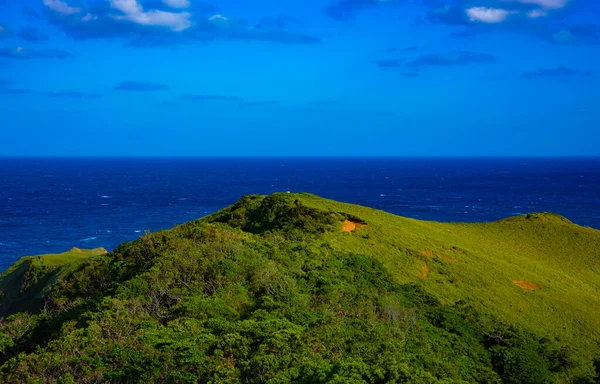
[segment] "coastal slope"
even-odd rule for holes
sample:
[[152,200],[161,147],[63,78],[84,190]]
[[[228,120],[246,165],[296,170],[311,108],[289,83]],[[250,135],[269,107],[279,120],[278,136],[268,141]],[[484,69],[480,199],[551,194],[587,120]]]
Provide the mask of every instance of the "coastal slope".
[[[548,212],[524,215],[489,223],[443,223],[412,220],[369,208],[332,201],[308,194],[277,194],[269,196],[246,196],[232,206],[204,218],[121,245],[109,254],[91,254],[63,267],[39,273],[36,286],[26,287],[33,293],[17,307],[6,295],[0,302],[5,318],[0,324],[0,382],[83,382],[354,383],[412,382],[417,383],[497,383],[598,382],[600,366],[600,231],[575,225],[563,217]],[[22,259],[0,277],[0,288],[23,282],[35,259]]]
[[75,248],[60,254],[52,254],[24,257],[19,260],[0,275],[0,317],[5,317],[15,313],[37,311],[43,306],[44,299],[50,292],[51,287],[58,282],[64,280],[86,260],[91,257],[107,254],[106,250],[102,248],[87,250]]

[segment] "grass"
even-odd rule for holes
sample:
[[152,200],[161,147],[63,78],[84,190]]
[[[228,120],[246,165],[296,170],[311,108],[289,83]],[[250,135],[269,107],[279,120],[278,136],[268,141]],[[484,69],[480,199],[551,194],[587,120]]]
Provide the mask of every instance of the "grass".
[[[339,231],[325,234],[333,248],[372,256],[381,261],[399,283],[416,283],[448,305],[465,300],[480,313],[503,319],[524,328],[541,337],[551,334],[584,352],[593,350],[600,339],[600,231],[575,225],[563,217],[550,213],[523,215],[489,223],[443,223],[410,219],[363,207],[328,200],[309,194],[290,196],[310,207],[353,215],[368,224],[350,233],[342,233],[342,222]],[[513,281],[522,281],[541,286],[536,290],[526,290],[516,285]],[[426,278],[421,277],[425,265],[430,270]]]
[[37,256],[35,256],[41,263],[49,267],[56,267],[69,265],[80,261],[85,260],[90,257],[100,255],[107,253],[105,249],[99,248],[89,250],[85,249],[73,248],[66,252],[58,254],[48,254]]
[[94,256],[105,254],[106,250],[101,248],[90,250],[85,250],[74,248],[66,252],[58,254],[51,254],[23,257],[0,275],[0,316],[7,316],[16,312],[29,311],[37,308],[51,287],[56,281],[64,279],[74,271],[86,260]]
[[[104,258],[102,250],[82,251],[75,249],[62,254],[23,258],[0,276],[0,316],[38,308],[56,280],[69,280],[53,294],[63,309],[85,304],[94,314],[111,300],[119,303],[118,308],[128,308],[127,321],[169,319],[174,324],[196,318],[208,318],[205,328],[219,317],[204,309],[182,310],[217,297],[215,307],[222,311],[228,305],[240,314],[267,303],[264,310],[277,313],[275,302],[282,307],[289,306],[294,314],[310,313],[320,301],[331,304],[319,309],[319,315],[344,313],[338,325],[345,332],[357,331],[352,322],[362,315],[371,316],[381,303],[373,300],[373,292],[354,292],[359,281],[370,281],[362,289],[377,286],[386,275],[405,290],[415,286],[435,298],[436,308],[403,308],[402,311],[439,311],[444,314],[456,309],[489,335],[502,334],[507,325],[534,335],[536,341],[551,340],[550,345],[567,346],[580,364],[565,364],[568,369],[553,371],[552,382],[571,382],[573,378],[594,377],[593,360],[597,362],[600,340],[600,231],[575,225],[565,218],[551,213],[539,213],[517,216],[490,223],[444,223],[399,217],[379,210],[324,199],[313,194],[278,194],[276,198],[248,197],[229,208],[171,230],[148,235],[135,242],[125,244]],[[469,332],[456,331],[446,338],[431,336],[424,327],[421,336],[430,341],[437,359],[448,360],[448,367],[456,368],[452,350],[439,343],[458,338],[469,340]],[[311,305],[293,301],[305,296],[297,292],[314,277],[315,292],[327,292],[326,297],[308,295],[307,303],[319,298]],[[385,271],[375,273],[367,267],[372,258],[381,263]],[[355,275],[361,277],[344,286],[340,279]],[[524,343],[520,351],[536,357],[538,350],[527,350]],[[339,260],[353,259],[360,260],[344,266]],[[361,302],[342,301],[355,294]],[[485,357],[494,352],[488,352],[472,352]],[[61,317],[51,320],[62,326]],[[465,329],[457,321],[456,330]],[[118,343],[134,342],[119,338]],[[153,303],[143,310],[146,301]],[[436,376],[445,377],[442,369]],[[214,331],[210,337],[221,337]]]

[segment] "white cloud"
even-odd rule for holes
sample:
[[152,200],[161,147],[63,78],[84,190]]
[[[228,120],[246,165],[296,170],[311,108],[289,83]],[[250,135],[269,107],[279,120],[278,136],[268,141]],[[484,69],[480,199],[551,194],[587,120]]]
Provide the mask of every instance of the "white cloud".
[[80,21],[87,22],[91,20],[96,20],[98,17],[91,14],[92,13],[88,13],[80,19],[82,20]]
[[499,23],[505,20],[511,13],[507,10],[494,8],[480,7],[473,7],[466,10],[466,12],[471,22],[475,22],[475,21],[487,23]]
[[228,18],[220,14],[216,14],[208,18],[209,21],[220,21],[225,22],[229,20]]
[[82,12],[81,11],[81,8],[70,7],[67,3],[60,0],[43,0],[43,4],[48,8],[54,11],[66,15],[70,15]]
[[126,14],[132,14],[143,13],[143,9],[141,5],[135,0],[109,0],[111,7],[120,11]]
[[162,2],[170,7],[180,9],[189,8],[191,4],[189,0],[162,0]]
[[543,17],[548,16],[548,12],[542,9],[536,9],[527,13],[527,15],[528,17],[533,19]]
[[569,0],[515,0],[521,3],[530,4],[535,4],[541,7],[548,9],[558,9],[562,8],[567,4]]
[[120,11],[125,15],[121,16],[115,16],[116,19],[123,20],[127,20],[140,25],[161,26],[168,27],[175,31],[181,31],[187,29],[192,25],[190,20],[191,14],[187,12],[175,13],[156,10],[144,11],[143,7],[135,0],[109,0],[111,7]]

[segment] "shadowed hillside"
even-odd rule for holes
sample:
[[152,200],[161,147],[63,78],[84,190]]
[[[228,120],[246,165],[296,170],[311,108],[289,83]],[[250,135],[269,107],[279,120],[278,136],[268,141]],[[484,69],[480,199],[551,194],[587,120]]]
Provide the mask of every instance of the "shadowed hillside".
[[[0,289],[7,293],[0,300],[2,315],[11,314],[0,325],[0,382],[25,382],[322,383],[495,383],[597,382],[600,359],[600,231],[580,227],[557,215],[546,213],[519,216],[492,223],[462,224],[427,222],[404,218],[368,208],[335,202],[307,194],[277,194],[270,196],[246,196],[236,204],[207,217],[121,245],[110,254],[84,253],[81,258],[59,257],[23,258],[0,277]],[[16,287],[27,294],[19,302]]]

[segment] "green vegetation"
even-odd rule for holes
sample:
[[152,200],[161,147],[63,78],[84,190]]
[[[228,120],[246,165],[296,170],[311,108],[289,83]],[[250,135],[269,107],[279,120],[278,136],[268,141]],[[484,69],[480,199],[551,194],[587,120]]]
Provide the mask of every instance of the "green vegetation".
[[52,254],[30,257],[23,257],[14,264],[6,271],[0,275],[0,317],[5,317],[14,313],[39,310],[53,285],[58,281],[64,280],[86,260],[91,257],[106,254],[106,250],[102,249],[85,250],[74,248],[69,251],[61,254]]
[[[9,293],[0,302],[5,318],[0,324],[0,382],[57,383],[136,382],[201,383],[591,383],[600,381],[600,231],[577,226],[557,215],[545,213],[526,215],[486,224],[449,224],[406,219],[368,208],[330,201],[308,194],[276,194],[268,197],[248,196],[232,206],[207,217],[169,230],[146,235],[105,255],[41,257],[42,271],[34,264],[35,258],[24,258],[0,277],[0,288]],[[15,281],[28,296],[15,310]]]

